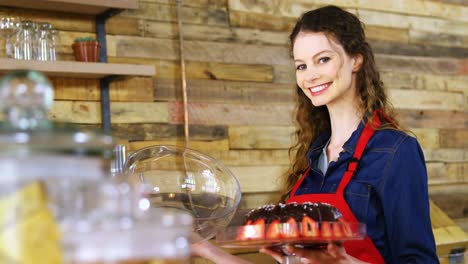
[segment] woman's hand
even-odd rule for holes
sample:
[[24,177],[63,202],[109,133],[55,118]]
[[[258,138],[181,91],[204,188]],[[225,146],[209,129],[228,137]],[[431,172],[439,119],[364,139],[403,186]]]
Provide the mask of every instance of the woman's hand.
[[[359,260],[347,254],[345,250],[341,245],[333,243],[328,244],[326,249],[306,249],[289,246],[286,247],[286,251],[297,256],[301,258],[301,263],[308,264],[337,263],[338,264],[351,264],[366,263]],[[284,263],[283,254],[280,253],[267,248],[262,248],[259,252],[270,255],[276,260],[280,263]]]

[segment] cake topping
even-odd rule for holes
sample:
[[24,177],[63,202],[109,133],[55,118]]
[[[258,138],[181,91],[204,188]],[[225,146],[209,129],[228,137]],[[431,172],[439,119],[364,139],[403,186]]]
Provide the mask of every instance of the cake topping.
[[318,203],[306,202],[301,204],[293,203],[283,204],[281,203],[276,205],[272,204],[264,205],[252,210],[247,213],[245,223],[254,222],[260,218],[264,219],[267,225],[268,224],[278,219],[281,222],[287,222],[291,217],[298,222],[302,221],[303,217],[306,216],[313,220],[318,222],[327,221],[337,221],[337,219],[341,217],[341,213],[334,207],[326,203]]

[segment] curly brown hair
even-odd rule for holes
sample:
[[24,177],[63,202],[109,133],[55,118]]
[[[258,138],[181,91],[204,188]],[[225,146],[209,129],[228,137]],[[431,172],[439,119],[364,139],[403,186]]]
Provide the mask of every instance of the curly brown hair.
[[[374,56],[371,47],[365,38],[364,25],[355,15],[335,6],[326,6],[305,13],[301,16],[290,34],[291,51],[299,32],[321,32],[334,40],[343,47],[347,55],[351,56],[360,54],[363,58],[363,63],[356,76],[356,90],[359,100],[359,111],[364,117],[366,113],[373,113],[375,109],[379,109],[394,122],[384,122],[379,129],[392,128],[401,129],[397,121],[395,112],[387,97],[385,90],[375,63]],[[330,123],[329,114],[326,106],[315,107],[296,83],[296,97],[295,120],[297,129],[295,133],[297,142],[289,150],[291,165],[286,175],[282,199],[286,198],[293,186],[308,167],[307,154],[310,145],[319,134],[330,130]]]

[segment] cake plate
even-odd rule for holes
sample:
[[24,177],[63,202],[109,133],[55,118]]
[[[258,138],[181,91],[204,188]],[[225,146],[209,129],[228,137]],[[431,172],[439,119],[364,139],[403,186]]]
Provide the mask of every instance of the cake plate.
[[269,248],[284,254],[284,263],[292,264],[293,263],[300,263],[300,258],[293,255],[287,255],[286,246],[291,246],[300,248],[317,249],[323,249],[330,243],[341,243],[348,241],[363,240],[366,235],[366,224],[355,222],[333,221],[335,222],[316,222],[305,225],[297,222],[291,222],[268,224],[259,223],[239,226],[232,226],[223,230],[219,230],[216,236],[217,244],[225,248],[250,248],[259,249],[263,247]]

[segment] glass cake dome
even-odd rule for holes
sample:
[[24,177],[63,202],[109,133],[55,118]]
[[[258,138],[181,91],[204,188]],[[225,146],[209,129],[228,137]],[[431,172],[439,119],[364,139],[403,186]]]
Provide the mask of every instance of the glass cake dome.
[[124,171],[131,183],[136,183],[144,187],[144,194],[147,198],[148,206],[152,208],[168,208],[172,210],[189,212],[193,217],[194,221],[195,241],[212,238],[216,233],[218,229],[226,227],[231,220],[240,202],[241,196],[240,184],[234,174],[224,165],[219,161],[207,155],[197,151],[181,147],[160,145],[143,148],[129,155],[124,166]]

